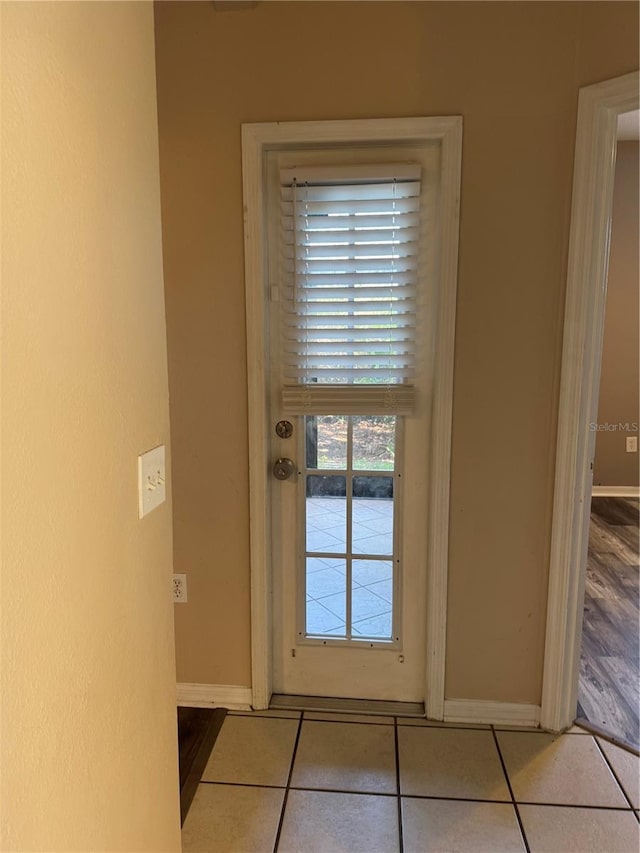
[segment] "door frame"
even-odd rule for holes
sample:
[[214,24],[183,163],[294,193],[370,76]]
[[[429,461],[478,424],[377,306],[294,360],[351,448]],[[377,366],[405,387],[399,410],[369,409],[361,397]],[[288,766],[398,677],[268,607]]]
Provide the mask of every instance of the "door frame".
[[267,232],[265,220],[264,154],[269,150],[308,145],[361,144],[439,141],[441,148],[440,226],[437,341],[432,396],[432,428],[429,493],[427,571],[425,706],[428,718],[443,719],[444,703],[451,436],[462,138],[462,116],[328,121],[255,123],[242,125],[242,146],[248,393],[251,613],[252,705],[255,709],[267,709],[272,691],[271,557],[269,492],[270,484],[270,430],[268,396],[267,319]]
[[579,672],[595,434],[588,426],[597,416],[616,149],[617,121],[620,114],[638,108],[639,88],[638,72],[633,73],[582,88],[579,93],[561,375],[545,648],[541,710],[541,727],[555,731],[567,728],[575,720]]

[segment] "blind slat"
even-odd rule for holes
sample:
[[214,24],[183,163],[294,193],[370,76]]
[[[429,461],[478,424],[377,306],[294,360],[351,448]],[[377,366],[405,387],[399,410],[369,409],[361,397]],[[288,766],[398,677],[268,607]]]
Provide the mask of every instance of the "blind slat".
[[377,342],[371,347],[362,352],[354,349],[347,353],[340,353],[334,354],[325,352],[305,353],[304,364],[301,369],[316,368],[327,370],[334,366],[354,368],[370,367],[374,369],[378,368],[380,361],[384,363],[385,369],[394,368],[401,369],[405,367],[406,353],[402,351],[401,347],[396,347],[394,354],[390,355],[381,344]]
[[[418,213],[420,205],[420,198],[411,198],[383,199],[374,199],[327,201],[300,201],[295,205],[297,218],[328,217],[335,217],[339,220],[343,219],[356,220],[360,219],[364,223],[368,215],[374,214],[379,215],[383,214],[390,217],[397,214],[412,213]],[[281,204],[281,212],[283,216],[292,217],[294,213],[294,202],[283,202]]]
[[[285,319],[285,325],[299,330],[299,338],[301,342],[305,340],[304,329],[341,328],[348,329],[349,327],[358,328],[385,327],[380,321],[381,317],[379,313],[370,313],[349,317],[342,315],[333,315],[309,316],[299,315]],[[415,327],[415,319],[397,314],[398,319],[393,324],[393,329],[404,326]]]
[[295,257],[304,271],[307,264],[312,263],[317,260],[331,259],[338,273],[343,262],[351,262],[375,260],[380,263],[390,265],[395,261],[401,261],[405,258],[414,258],[417,253],[415,242],[402,242],[389,240],[383,243],[364,245],[344,243],[337,243],[311,246],[301,245],[287,247],[283,254],[287,262]]
[[[356,345],[361,342],[400,341],[410,341],[412,337],[411,329],[406,327],[390,330],[383,329],[379,330],[368,328],[363,328],[308,330],[306,343],[323,344],[335,342],[353,341]],[[289,346],[295,344],[299,347],[299,340],[297,336],[288,334],[286,329],[283,337],[284,345]]]
[[[344,393],[349,391],[349,385],[359,383],[364,384],[367,380],[368,369],[364,367],[356,368],[346,365],[334,365],[330,376],[323,376],[319,378],[319,384],[342,384]],[[413,371],[408,371],[403,368],[390,368],[388,371],[388,384],[395,384],[399,377],[413,379]],[[300,378],[304,376],[304,371],[300,370],[292,370],[285,373],[285,378],[292,383],[299,382]],[[312,388],[316,385],[305,385],[301,383],[304,387]]]
[[340,303],[335,301],[329,302],[296,302],[296,312],[299,317],[338,318],[347,326],[351,318],[360,319],[365,316],[375,318],[378,326],[394,328],[394,318],[400,314],[405,313],[406,309],[414,305],[413,299],[391,301],[387,300]]
[[[354,349],[350,347],[350,342],[342,340],[322,341],[315,348],[315,355],[306,357],[304,366],[308,367],[311,362],[316,366],[327,365],[337,363],[344,365],[354,366],[362,361],[379,361],[382,356],[388,367],[390,363],[388,356],[389,343],[393,344],[395,351],[393,367],[402,367],[407,350],[411,348],[411,340],[404,338],[390,341],[370,340],[359,341]],[[285,352],[299,353],[304,356],[293,343],[287,342],[284,346]]]
[[[364,271],[360,273],[351,273],[340,276],[330,273],[313,275],[313,287],[329,285],[352,286],[357,287],[365,285],[376,284],[387,286],[395,284],[406,284],[415,283],[416,277],[412,272],[394,272],[392,277],[389,272]],[[283,274],[283,281],[285,290],[293,289],[293,273]]]
[[299,301],[309,303],[326,300],[363,299],[388,299],[392,297],[396,299],[415,298],[415,288],[411,285],[404,285],[390,290],[389,286],[381,285],[379,286],[360,286],[356,288],[334,287],[315,287],[299,297]]
[[[362,229],[349,229],[326,231],[307,231],[302,241],[298,241],[298,246],[310,247],[329,246],[341,246],[346,245],[363,247],[380,244],[399,244],[417,241],[419,236],[418,229],[413,226],[405,227],[400,228]],[[291,233],[286,235],[285,245],[289,246],[293,245],[295,235]]]
[[[336,233],[352,228],[357,232],[366,233],[366,229],[419,226],[419,220],[418,211],[413,213],[396,214],[394,219],[390,223],[388,215],[369,215],[365,217],[353,218],[350,223],[347,217],[306,217],[299,212],[296,217],[296,224],[306,233],[314,235],[319,232]],[[281,219],[283,230],[293,233],[293,215],[283,215]]]
[[[343,393],[349,394],[349,384],[354,384],[367,382],[368,369],[362,368],[354,368],[344,366],[333,366],[330,375],[319,377],[318,384],[335,384],[342,383]],[[389,368],[386,373],[388,383],[378,383],[379,385],[400,383],[399,380],[412,380],[415,371],[404,368]],[[293,369],[285,373],[286,381],[298,382],[305,377],[305,371],[301,369]],[[316,384],[306,384],[301,382],[301,387],[313,388]]]
[[[417,269],[417,259],[413,257],[397,259],[395,266],[380,259],[370,259],[342,260],[338,263],[330,260],[312,260],[308,262],[299,262],[302,268],[298,272],[299,278],[308,275],[312,276],[316,273],[332,272],[337,275],[354,272],[384,272],[388,275],[396,271],[401,272]],[[293,259],[284,259],[284,265],[285,271],[295,274]]]

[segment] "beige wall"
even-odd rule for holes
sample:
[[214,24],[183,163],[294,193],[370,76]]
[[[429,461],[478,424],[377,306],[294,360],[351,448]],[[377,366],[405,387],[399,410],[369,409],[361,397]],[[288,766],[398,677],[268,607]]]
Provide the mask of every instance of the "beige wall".
[[[626,453],[625,438],[630,435],[638,436],[639,408],[639,262],[639,224],[638,205],[639,183],[639,142],[625,141],[618,143],[611,229],[610,252],[598,417],[598,423],[602,430],[597,432],[594,465],[594,484],[612,486],[639,485],[638,453]],[[630,424],[630,429],[617,428],[621,424]]]
[[250,684],[249,544],[240,128],[241,122],[452,114],[464,116],[459,286],[455,372],[446,694],[450,697],[539,702],[541,688],[562,323],[577,95],[579,87],[638,67],[638,8],[632,3],[423,3],[419,2],[263,3],[250,11],[219,14],[210,3],[156,3],[156,33],[164,247],[174,468],[174,553],[176,568],[189,576],[189,603],[176,611],[178,681],[226,684]]
[[165,329],[163,297],[152,6],[142,3],[2,3],[2,19],[2,735],[1,848],[8,851],[176,851],[180,849],[172,607],[169,594],[171,566],[171,507],[167,504],[142,521],[137,520],[136,454],[169,438]]

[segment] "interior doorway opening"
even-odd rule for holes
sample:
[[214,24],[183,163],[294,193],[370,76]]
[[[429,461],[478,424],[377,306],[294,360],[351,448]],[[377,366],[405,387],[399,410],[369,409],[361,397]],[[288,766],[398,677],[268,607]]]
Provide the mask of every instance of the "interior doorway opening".
[[639,342],[638,210],[639,180],[638,169],[640,112],[633,111],[619,115],[612,208],[602,353],[596,423],[589,425],[595,432],[595,448],[586,568],[584,610],[577,709],[577,720],[583,725],[599,731],[637,751],[640,746],[640,717],[639,558],[638,538],[639,508],[638,450],[639,392],[638,362]]
[[553,731],[565,730],[575,721],[577,705],[587,559],[593,479],[593,466],[596,431],[590,425],[596,423],[604,324],[605,301],[618,121],[620,115],[638,109],[640,102],[638,72],[582,88],[579,95],[562,361],[546,635],[540,726]]

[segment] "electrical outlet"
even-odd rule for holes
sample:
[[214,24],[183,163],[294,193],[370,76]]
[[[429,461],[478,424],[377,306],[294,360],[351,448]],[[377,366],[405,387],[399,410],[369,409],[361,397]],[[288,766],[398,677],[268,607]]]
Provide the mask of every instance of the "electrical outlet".
[[626,436],[626,452],[631,453],[638,452],[638,436]]
[[183,573],[176,573],[178,574],[173,574],[172,587],[174,603],[187,603],[187,576]]

